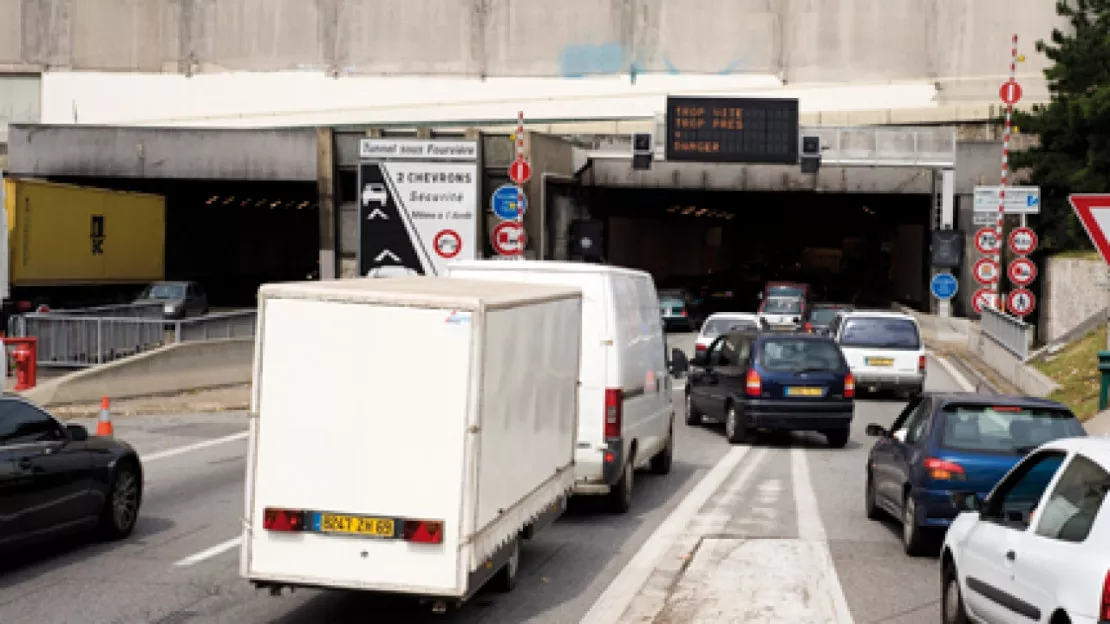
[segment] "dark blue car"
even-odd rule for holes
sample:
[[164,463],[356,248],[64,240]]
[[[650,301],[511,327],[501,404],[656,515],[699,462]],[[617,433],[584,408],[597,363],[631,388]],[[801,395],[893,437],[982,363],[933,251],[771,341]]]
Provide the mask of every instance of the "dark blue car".
[[972,393],[925,393],[913,397],[888,431],[877,424],[868,424],[866,433],[879,438],[870,451],[867,465],[866,510],[869,519],[879,519],[884,511],[903,522],[902,538],[906,552],[914,556],[926,552],[959,513],[951,499],[952,492],[975,492],[984,497],[1006,473],[1026,454],[1042,444],[1055,439],[1087,435],[1074,413],[1061,404],[1050,400],[1027,397],[990,396]]
[[831,338],[807,334],[762,333],[743,329],[721,335],[694,358],[687,384],[686,403],[687,425],[698,425],[707,420],[724,421],[726,438],[733,444],[746,442],[757,429],[794,431],[807,430],[823,433],[831,447],[842,448],[847,444],[854,411],[855,384],[849,368],[839,348]]

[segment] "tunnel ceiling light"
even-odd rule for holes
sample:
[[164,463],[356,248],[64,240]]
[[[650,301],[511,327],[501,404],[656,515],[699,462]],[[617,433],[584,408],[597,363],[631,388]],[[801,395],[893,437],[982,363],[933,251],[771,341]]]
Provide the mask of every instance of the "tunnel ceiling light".
[[214,195],[207,200],[206,203],[210,205],[219,200],[219,196]]
[[701,217],[701,216],[705,215],[708,211],[708,209],[707,209],[701,208],[703,209],[700,209],[695,212],[695,216]]
[[229,205],[236,200],[234,196],[230,196],[224,200],[223,203],[225,205]]
[[681,214],[686,215],[688,215],[692,213],[697,208],[692,206],[682,209]]

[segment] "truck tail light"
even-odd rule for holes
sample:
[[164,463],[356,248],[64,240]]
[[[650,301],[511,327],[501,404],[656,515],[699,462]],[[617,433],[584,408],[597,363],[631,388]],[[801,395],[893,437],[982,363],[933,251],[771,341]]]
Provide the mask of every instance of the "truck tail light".
[[605,392],[605,417],[604,434],[606,438],[619,438],[622,434],[622,423],[623,393],[621,389],[617,388],[608,388]]
[[855,384],[854,375],[850,372],[844,376],[843,391],[843,396],[846,398],[854,398],[855,394]]
[[935,458],[927,458],[924,463],[924,466],[927,471],[930,478],[934,480],[949,481],[966,481],[966,473],[963,467],[956,463]]
[[1099,616],[1099,620],[1110,620],[1110,571],[1108,571],[1104,580]]
[[918,371],[921,373],[925,373],[927,364],[927,356],[921,354],[918,361]]
[[263,516],[263,529],[276,532],[300,532],[306,530],[306,513],[302,510],[296,510],[273,508],[265,508]]
[[439,544],[443,542],[443,536],[444,524],[442,521],[420,520],[406,520],[403,521],[403,537],[405,541],[417,543],[434,544]]
[[762,391],[761,378],[758,372],[753,369],[748,371],[746,379],[746,394],[749,396],[758,397]]

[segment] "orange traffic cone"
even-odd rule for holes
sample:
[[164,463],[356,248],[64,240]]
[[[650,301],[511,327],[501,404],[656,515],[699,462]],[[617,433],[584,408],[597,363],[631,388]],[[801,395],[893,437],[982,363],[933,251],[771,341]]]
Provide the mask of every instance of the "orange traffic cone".
[[114,432],[113,426],[110,415],[110,402],[108,396],[102,396],[99,418],[97,428],[97,436],[101,436],[108,437],[113,436]]

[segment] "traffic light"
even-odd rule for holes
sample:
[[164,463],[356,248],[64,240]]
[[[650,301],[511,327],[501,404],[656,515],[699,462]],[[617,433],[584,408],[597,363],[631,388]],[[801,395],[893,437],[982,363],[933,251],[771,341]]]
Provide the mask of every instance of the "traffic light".
[[650,133],[632,133],[632,168],[635,170],[650,170],[654,154],[653,135]]
[[819,136],[802,136],[801,160],[800,161],[802,173],[816,174],[819,170],[821,163],[821,142]]

